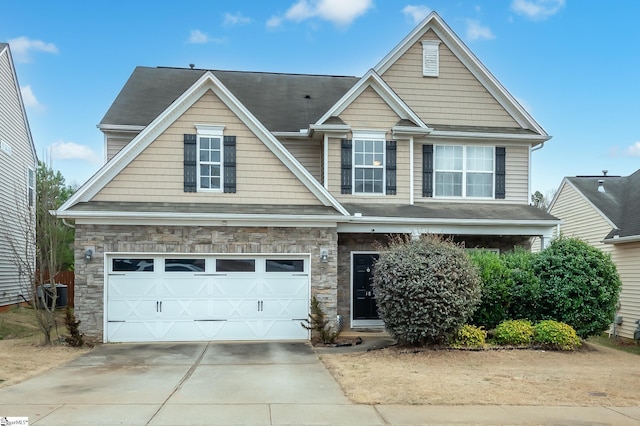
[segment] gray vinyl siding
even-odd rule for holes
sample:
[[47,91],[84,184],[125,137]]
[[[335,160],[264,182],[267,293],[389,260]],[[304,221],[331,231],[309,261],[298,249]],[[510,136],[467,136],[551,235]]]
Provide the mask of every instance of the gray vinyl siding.
[[106,138],[106,152],[107,156],[106,160],[109,161],[110,160],[135,137],[139,133],[131,132],[105,132]]
[[24,291],[25,278],[19,275],[14,253],[11,246],[23,246],[24,236],[25,217],[29,214],[26,201],[28,169],[37,166],[28,129],[28,124],[24,119],[22,102],[19,95],[13,66],[9,56],[9,51],[0,46],[0,139],[11,147],[11,154],[0,150],[0,306],[17,303],[22,300],[20,296]]

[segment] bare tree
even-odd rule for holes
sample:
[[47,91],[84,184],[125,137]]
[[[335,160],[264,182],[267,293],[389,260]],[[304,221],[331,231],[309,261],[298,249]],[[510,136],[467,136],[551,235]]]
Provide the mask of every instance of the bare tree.
[[[39,162],[35,178],[35,195],[28,189],[24,196],[16,196],[15,217],[18,224],[16,232],[6,234],[15,261],[19,271],[20,283],[24,298],[32,304],[38,324],[43,335],[43,344],[51,346],[53,332],[57,333],[56,310],[58,291],[54,277],[63,267],[62,259],[65,245],[73,231],[62,224],[60,220],[48,212],[56,209],[72,194],[72,188],[64,186],[64,179],[59,172],[55,172],[44,163]],[[27,208],[22,204],[27,202]]]

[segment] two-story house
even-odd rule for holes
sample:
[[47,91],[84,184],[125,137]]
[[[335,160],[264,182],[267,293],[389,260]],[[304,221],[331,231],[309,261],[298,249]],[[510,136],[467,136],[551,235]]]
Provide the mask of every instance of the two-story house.
[[30,280],[33,276],[35,265],[35,200],[37,157],[9,45],[5,43],[0,43],[0,309],[23,302],[30,298],[31,288]]
[[381,327],[370,282],[379,242],[385,242],[389,234],[447,234],[471,247],[509,250],[516,246],[528,246],[529,237],[549,238],[558,219],[528,204],[531,150],[551,138],[434,12],[362,77],[137,67],[99,125],[105,136],[106,164],[57,211],[57,216],[76,220],[76,312],[86,334],[107,341],[306,339],[309,334],[299,323],[308,316],[310,299],[315,294],[330,319],[341,314],[346,328]]

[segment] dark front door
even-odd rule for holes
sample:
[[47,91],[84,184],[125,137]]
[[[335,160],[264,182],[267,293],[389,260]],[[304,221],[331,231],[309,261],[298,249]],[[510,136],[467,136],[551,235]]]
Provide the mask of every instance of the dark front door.
[[376,254],[353,254],[353,320],[372,320],[379,319],[376,302],[374,297],[372,285],[373,271],[373,265],[380,255]]

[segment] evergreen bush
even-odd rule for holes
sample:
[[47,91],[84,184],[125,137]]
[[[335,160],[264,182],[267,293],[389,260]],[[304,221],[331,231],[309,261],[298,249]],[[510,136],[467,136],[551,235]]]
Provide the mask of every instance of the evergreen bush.
[[540,319],[550,319],[566,323],[572,326],[579,337],[583,338],[605,332],[612,322],[616,311],[621,284],[615,265],[610,256],[582,241],[574,238],[558,238],[533,259],[533,271],[541,280]]
[[577,348],[581,345],[581,341],[576,332],[570,325],[561,322],[550,320],[545,320],[538,323],[534,326],[533,342],[545,348],[564,350],[573,350]]
[[532,324],[529,320],[508,320],[501,323],[495,328],[494,339],[497,344],[504,345],[513,345],[517,346],[524,345],[528,345],[531,343],[534,332],[534,328]]
[[449,344],[455,348],[470,348],[477,349],[485,347],[486,343],[487,332],[483,329],[481,327],[465,324],[456,331],[450,340]]
[[420,345],[446,342],[450,336],[470,318],[480,299],[480,282],[476,269],[462,246],[433,235],[425,235],[418,239],[411,239],[406,236],[391,237],[388,246],[380,248],[380,259],[375,263],[374,290],[380,316],[390,334],[397,339],[400,345]]

